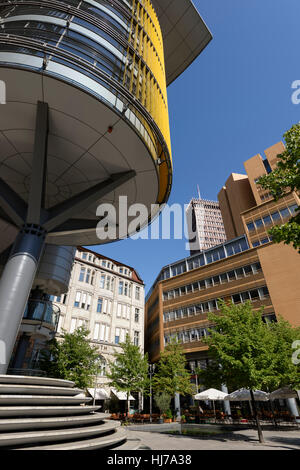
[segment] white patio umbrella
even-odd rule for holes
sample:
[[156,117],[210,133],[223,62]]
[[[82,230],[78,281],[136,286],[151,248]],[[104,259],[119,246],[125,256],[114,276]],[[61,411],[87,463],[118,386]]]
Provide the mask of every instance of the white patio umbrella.
[[297,392],[291,389],[290,387],[286,386],[276,390],[269,394],[269,397],[271,400],[280,399],[297,398]]
[[[235,401],[251,401],[251,397],[250,390],[245,388],[241,388],[241,389],[235,391],[225,396],[224,400]],[[254,390],[253,392],[255,401],[268,401],[269,399],[269,394],[263,391],[259,390]]]
[[201,400],[205,401],[210,400],[213,402],[214,415],[216,420],[215,404],[214,402],[220,400],[224,400],[224,399],[227,395],[227,394],[223,392],[213,388],[209,389],[199,393],[193,397],[197,400]]

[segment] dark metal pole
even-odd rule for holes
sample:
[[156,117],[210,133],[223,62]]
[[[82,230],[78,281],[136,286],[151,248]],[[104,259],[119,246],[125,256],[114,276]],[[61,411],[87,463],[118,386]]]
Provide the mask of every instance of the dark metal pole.
[[251,401],[253,409],[255,421],[256,421],[258,433],[259,441],[261,443],[265,443],[261,427],[257,412],[257,409],[255,401],[254,394],[252,389],[250,389]]

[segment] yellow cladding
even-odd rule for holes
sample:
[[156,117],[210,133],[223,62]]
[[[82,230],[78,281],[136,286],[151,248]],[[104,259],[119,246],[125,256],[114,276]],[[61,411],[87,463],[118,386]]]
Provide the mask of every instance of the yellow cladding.
[[[143,105],[147,110],[157,125],[166,143],[170,157],[171,159],[171,148],[168,111],[163,42],[160,26],[154,9],[150,0],[132,0],[132,14],[129,37],[129,42],[135,53],[128,47],[127,52],[127,60],[125,66],[123,81],[124,86],[130,90]],[[159,158],[164,161],[162,149],[144,119],[142,120],[156,151],[153,158]]]

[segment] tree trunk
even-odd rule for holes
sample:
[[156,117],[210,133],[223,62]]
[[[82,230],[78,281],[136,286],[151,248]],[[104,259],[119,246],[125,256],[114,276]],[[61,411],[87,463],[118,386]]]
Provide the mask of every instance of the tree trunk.
[[257,411],[256,405],[254,397],[254,394],[252,389],[250,389],[251,401],[253,409],[254,416],[257,426],[259,441],[261,443],[265,443],[261,427],[258,416]]
[[127,413],[129,418],[130,412],[130,399],[129,401],[130,394],[131,393],[127,392]]

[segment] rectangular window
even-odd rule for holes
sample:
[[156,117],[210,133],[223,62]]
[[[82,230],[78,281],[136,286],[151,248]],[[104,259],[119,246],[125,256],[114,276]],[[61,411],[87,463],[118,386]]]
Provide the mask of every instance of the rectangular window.
[[238,268],[234,271],[236,272],[236,277],[239,279],[243,277],[244,277],[244,275],[243,268]]
[[81,303],[81,308],[84,309],[86,305],[86,302],[87,294],[85,293],[82,294]]
[[89,269],[87,269],[86,280],[85,282],[88,283],[90,283],[91,270]]
[[70,333],[73,333],[75,331],[76,327],[76,318],[72,318],[71,321]]
[[140,287],[136,287],[135,290],[135,298],[136,300],[140,300]]
[[121,329],[117,328],[115,330],[115,344],[119,344],[120,338],[120,330]]
[[279,221],[281,218],[279,212],[275,211],[277,212],[272,213],[271,216],[274,222]]
[[231,270],[233,271],[229,271],[228,274],[227,272],[229,280],[232,281],[236,279],[236,275],[234,270]]
[[91,305],[91,295],[88,294],[87,297],[87,304],[86,309],[89,310]]
[[288,208],[284,208],[280,210],[281,217],[283,218],[290,217],[289,209]]
[[270,239],[269,241],[269,238],[264,238],[261,240],[261,244],[264,244],[269,243]]
[[103,313],[107,313],[107,306],[108,302],[107,299],[104,299],[103,304]]
[[192,292],[192,285],[190,284],[186,286],[186,292],[187,294]]
[[199,290],[199,286],[198,282],[197,282],[193,283],[192,287],[193,285],[193,290],[194,292],[198,290]]
[[126,319],[126,312],[127,308],[126,310],[126,305],[122,305],[122,318],[125,319]]
[[98,340],[99,337],[100,325],[99,323],[95,323],[94,332],[93,340],[94,338],[94,340]]
[[241,298],[240,294],[236,294],[232,295],[232,300],[234,304],[240,303],[241,302]]
[[265,299],[263,298],[269,297],[269,292],[267,286],[265,286],[259,289],[260,298]]
[[258,229],[263,226],[263,223],[261,219],[256,219],[255,222],[256,228]]
[[222,284],[225,283],[229,282],[228,281],[227,273],[224,273],[220,275],[220,279]]
[[265,225],[269,225],[272,224],[272,221],[270,216],[268,215],[267,215],[263,217],[263,221]]
[[134,334],[134,344],[135,346],[139,346],[140,333],[137,331],[135,331]]
[[253,289],[255,290],[251,290],[250,293],[251,300],[257,300],[259,298],[259,294],[258,289]]
[[65,318],[63,315],[60,315],[57,329],[58,333],[60,333],[63,327]]
[[140,320],[140,309],[138,308],[136,308],[134,314],[134,320],[137,324]]
[[97,303],[97,313],[102,313],[102,311],[103,299],[100,297],[99,296]]
[[298,208],[298,205],[296,204],[292,204],[294,205],[290,205],[289,208],[290,211],[293,216],[294,216]]
[[80,283],[81,282],[84,282],[84,278],[86,269],[83,267],[81,267],[79,278]]
[[120,334],[120,342],[122,343],[126,342],[125,341],[126,330],[122,328]]
[[105,333],[105,342],[109,342],[110,327],[108,326],[106,326]]
[[257,240],[252,243],[253,247],[257,247],[260,246],[260,241]]
[[100,288],[104,289],[105,285],[105,276],[103,273],[100,278]]
[[120,318],[121,316],[122,305],[120,304],[118,304],[117,307],[117,317]]
[[87,259],[87,253],[84,253],[83,251],[82,255],[82,259],[85,260]]
[[251,266],[249,265],[247,266],[246,266],[243,268],[245,276],[248,276],[252,274],[253,273],[252,270]]
[[247,302],[245,301],[250,300],[250,295],[248,291],[244,292],[241,294],[242,303],[243,302]]
[[105,333],[105,325],[103,324],[101,324],[100,329],[100,341],[104,341]]
[[119,281],[119,295],[123,295],[124,282],[123,281]]
[[77,290],[74,304],[75,307],[79,308],[80,304],[80,302],[81,292],[78,292]]
[[213,283],[212,278],[209,278],[205,280],[206,284],[206,287],[209,288],[213,286]]
[[255,223],[250,222],[252,223],[248,223],[247,226],[247,228],[249,232],[254,230],[255,229],[254,224]]

